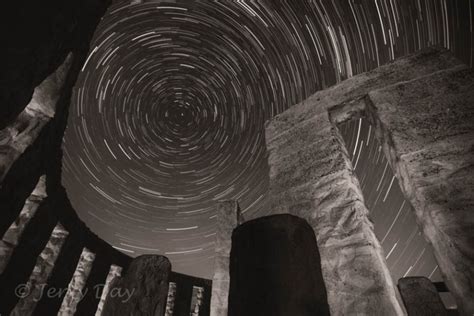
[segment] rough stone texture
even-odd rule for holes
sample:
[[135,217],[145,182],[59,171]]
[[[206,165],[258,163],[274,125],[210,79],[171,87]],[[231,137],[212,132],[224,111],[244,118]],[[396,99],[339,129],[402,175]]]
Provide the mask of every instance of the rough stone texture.
[[[142,316],[154,315],[155,316],[163,316],[165,312],[166,303],[168,291],[168,284],[171,271],[171,264],[166,257],[149,255],[135,258],[130,265],[125,273],[121,278],[117,278],[112,282],[102,315],[109,316],[127,316],[131,315]],[[127,294],[131,295],[119,295],[119,293]]]
[[357,179],[352,170],[349,156],[338,130],[330,121],[326,112],[277,135],[273,139],[271,133],[267,134],[267,146],[269,150],[270,180],[270,207],[275,214],[288,213],[304,218],[314,229],[321,256],[322,270],[327,292],[331,315],[367,314],[374,315],[402,315],[402,310],[396,298],[395,289],[380,245],[374,233]]
[[424,277],[406,277],[408,278],[403,278],[398,281],[398,286],[402,298],[409,316],[447,316],[448,314],[441,300],[436,288],[430,280]]
[[110,291],[110,287],[112,283],[115,278],[120,278],[122,272],[122,268],[118,266],[114,265],[113,264],[110,268],[109,273],[107,276],[98,306],[96,311],[95,316],[101,316],[103,312],[103,308],[108,295]]
[[165,316],[173,316],[174,312],[174,307],[176,292],[176,283],[170,281],[169,286],[165,314]]
[[63,245],[68,233],[59,223],[52,232],[50,239],[45,248],[38,258],[29,280],[25,285],[20,285],[17,289],[16,294],[21,297],[20,300],[10,314],[12,316],[28,316],[33,314],[36,305],[39,299],[47,293],[43,293],[43,289],[48,279]]
[[196,316],[203,315],[202,310],[202,306],[204,294],[204,288],[198,287],[193,287],[193,297],[191,303],[191,307],[190,316]]
[[457,67],[415,80],[402,83],[369,93],[369,114],[376,127],[378,135],[384,145],[384,150],[399,181],[403,191],[415,209],[418,221],[427,240],[432,244],[436,258],[447,285],[457,301],[458,309],[468,315],[474,314],[474,169],[474,73],[471,69]]
[[95,27],[111,1],[103,0],[71,0],[67,2],[56,0],[45,0],[41,2],[28,2],[18,1],[4,2],[0,16],[0,38],[2,38],[2,48],[0,62],[0,117],[0,129],[4,128],[21,113],[31,97],[34,88],[58,67],[70,51],[82,49],[86,50]]
[[65,296],[57,316],[62,316],[73,315],[75,314],[78,302],[80,301],[83,295],[83,290],[87,279],[93,264],[96,255],[87,249],[85,247],[83,250],[76,269],[67,290],[66,296]]
[[242,221],[238,203],[235,201],[224,201],[217,204],[217,224],[214,272],[212,286],[211,309],[210,316],[227,316],[228,300],[230,281],[229,267],[230,255],[232,244],[232,232]]
[[[348,154],[335,124],[360,114],[367,106],[367,95],[372,91],[449,69],[462,69],[462,64],[444,49],[431,48],[398,60],[366,73],[351,78],[333,87],[319,92],[274,118],[266,127],[266,138],[269,154],[270,176],[270,207],[274,213],[290,213],[307,219],[315,231],[322,259],[322,268],[332,315],[359,314],[401,315],[402,310],[396,300],[395,290],[386,266],[383,252],[373,232],[372,225],[367,217],[367,212],[357,179],[353,173]],[[464,150],[472,153],[472,143],[464,143]],[[457,201],[466,200],[466,192],[458,196]],[[425,110],[417,113],[431,113],[426,104]],[[386,109],[396,118],[396,110]],[[462,173],[472,174],[464,170],[456,176],[462,177]],[[454,187],[450,194],[461,191]],[[444,252],[444,258],[451,257]],[[408,105],[411,101],[407,100],[404,104]],[[471,236],[463,230],[465,236]],[[463,165],[466,170],[469,165]]]
[[202,301],[202,305],[200,307],[200,315],[206,316],[210,315],[210,308],[211,294],[212,282],[209,280],[190,276],[174,272],[170,276],[170,282],[176,284],[173,311],[173,316],[189,316],[191,312],[191,306],[193,299],[193,288],[198,287],[204,289]]
[[276,215],[253,220],[241,225],[234,230],[232,237],[232,246],[230,266],[230,273],[231,277],[229,299],[229,316],[237,316],[244,315],[249,316],[268,315],[279,316],[296,315],[300,316],[329,315],[329,309],[325,287],[321,271],[321,263],[315,236],[312,227],[303,219],[289,215]]
[[35,214],[40,204],[47,197],[46,190],[45,176],[42,176],[38,182],[30,197],[26,201],[24,206],[18,217],[15,221],[5,233],[0,243],[0,274],[2,273],[7,265],[14,250],[17,245],[26,226]]
[[277,135],[304,121],[310,119],[319,114],[325,114],[328,109],[347,101],[353,100],[357,98],[365,96],[370,91],[390,85],[428,75],[440,70],[449,69],[462,63],[458,60],[448,51],[442,48],[433,47],[423,50],[403,58],[399,59],[368,72],[350,78],[334,86],[316,93],[301,103],[293,106],[288,110],[274,117],[268,125],[266,131],[267,135],[267,139],[275,139]]
[[[111,1],[105,0],[73,0],[69,1],[45,0],[41,2],[30,2],[27,7],[23,1],[6,2],[0,13],[0,31],[5,49],[1,50],[0,67],[0,172],[2,178],[0,182],[0,237],[4,234],[19,215],[41,176],[47,175],[46,188],[48,197],[26,227],[4,271],[0,276],[0,314],[9,315],[20,299],[14,294],[16,286],[27,282],[38,257],[46,245],[53,229],[58,221],[69,233],[61,252],[43,290],[66,289],[75,271],[82,250],[85,246],[97,255],[84,289],[88,294],[78,303],[76,315],[93,315],[96,311],[102,288],[96,293],[97,285],[104,283],[111,264],[116,264],[126,268],[132,259],[113,248],[90,231],[74,211],[61,184],[62,139],[67,121],[68,111],[72,89],[88,53],[90,40],[96,26]],[[36,305],[35,315],[57,315],[64,296],[50,298],[43,295]],[[60,90],[55,89],[65,72],[55,72],[66,61],[70,63],[69,70]]]
[[69,54],[62,65],[52,74],[43,81],[34,91],[33,96],[30,102],[24,110],[16,119],[13,123],[0,132],[0,184],[14,163],[25,151],[29,147],[33,144],[45,126],[51,119],[54,115],[56,110],[56,105],[58,101],[73,59],[72,54]]

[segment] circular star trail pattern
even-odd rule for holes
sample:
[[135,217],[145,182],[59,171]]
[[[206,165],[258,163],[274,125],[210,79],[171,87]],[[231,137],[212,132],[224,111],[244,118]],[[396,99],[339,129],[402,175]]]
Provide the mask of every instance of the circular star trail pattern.
[[[370,1],[342,0],[337,1],[221,1],[156,1],[114,4],[109,10],[96,31],[88,58],[80,75],[74,92],[69,123],[65,138],[65,147],[63,180],[72,202],[82,219],[99,235],[118,249],[133,256],[148,253],[165,254],[172,260],[174,270],[208,278],[212,276],[216,218],[214,209],[218,200],[238,199],[247,219],[267,214],[266,193],[268,186],[268,170],[264,138],[264,122],[317,91],[356,74],[372,69],[392,59],[434,44],[450,47],[465,61],[472,64],[472,1],[422,0],[418,1],[384,0]],[[388,231],[392,219],[385,219],[379,229]],[[404,234],[403,227],[394,233]]]

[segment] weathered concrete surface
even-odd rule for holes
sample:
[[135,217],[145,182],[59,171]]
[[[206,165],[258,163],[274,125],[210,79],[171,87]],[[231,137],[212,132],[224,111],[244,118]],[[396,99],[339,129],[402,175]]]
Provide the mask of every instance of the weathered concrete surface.
[[210,309],[212,286],[212,281],[205,279],[190,276],[174,272],[172,272],[170,279],[170,284],[173,283],[176,285],[173,301],[173,315],[178,316],[187,316],[191,314],[195,288],[203,288],[203,296],[201,300],[200,311],[199,310],[200,315],[210,315]]
[[369,114],[384,145],[384,150],[405,194],[415,209],[418,221],[427,240],[432,244],[437,261],[446,283],[456,300],[460,311],[470,315],[474,314],[474,147],[474,74],[472,70],[458,67],[409,82],[399,84],[369,93],[370,103]]
[[14,163],[36,139],[44,127],[51,119],[54,116],[57,102],[61,94],[61,88],[63,87],[67,74],[72,63],[73,57],[72,52],[66,58],[62,65],[53,73],[42,82],[34,91],[33,96],[30,102],[27,106],[11,125],[7,126],[0,134],[0,184]]
[[327,292],[331,315],[348,315],[355,314],[378,315],[402,315],[402,310],[396,298],[395,289],[389,272],[386,266],[384,254],[374,233],[357,179],[352,170],[349,156],[338,130],[330,121],[327,112],[310,119],[282,133],[267,133],[267,145],[269,152],[270,178],[270,207],[276,213],[289,213],[306,219],[315,232],[320,253],[322,270]]
[[83,290],[92,267],[96,255],[86,248],[84,248],[73,276],[70,282],[65,296],[57,316],[63,316],[74,315],[76,311],[77,305],[83,296]]
[[322,259],[322,268],[332,315],[364,314],[395,315],[402,315],[402,309],[396,299],[395,289],[386,266],[384,255],[379,243],[373,232],[372,224],[367,217],[367,211],[357,179],[353,173],[351,163],[343,142],[335,124],[356,115],[365,110],[368,93],[378,89],[456,67],[462,68],[462,64],[445,49],[431,48],[400,59],[369,72],[351,78],[335,86],[317,93],[274,118],[266,127],[266,142],[269,153],[270,181],[269,199],[271,208],[274,213],[290,213],[307,219],[315,231]]
[[238,203],[235,201],[224,201],[217,204],[217,225],[214,269],[214,273],[212,285],[211,310],[210,316],[227,316],[229,288],[230,284],[229,263],[232,244],[232,232],[242,221]]
[[126,316],[130,315],[143,316],[153,315],[156,316],[164,316],[168,291],[168,284],[171,271],[171,264],[167,257],[155,255],[146,255],[135,258],[130,265],[126,272],[121,278],[117,278],[112,282],[102,315],[109,316]]
[[174,312],[175,299],[176,295],[177,286],[176,283],[170,281],[169,286],[165,314],[165,316],[172,316]]
[[25,204],[17,219],[13,222],[0,241],[0,274],[2,273],[7,265],[14,250],[17,245],[26,226],[35,214],[42,201],[47,197],[46,190],[46,177],[42,176],[38,182],[30,197],[26,200]]
[[101,296],[95,316],[100,316],[102,315],[105,302],[110,291],[111,284],[112,284],[114,279],[116,278],[120,278],[122,271],[122,267],[117,266],[115,265],[111,265],[110,269],[105,282],[102,292]]
[[370,91],[390,85],[428,75],[440,70],[449,69],[462,63],[458,60],[448,51],[442,48],[429,48],[403,58],[399,59],[368,72],[355,76],[327,89],[319,91],[302,102],[293,106],[288,110],[274,117],[268,125],[266,131],[267,135],[272,139],[276,138],[277,134],[281,133],[300,123],[309,119],[318,114],[326,113],[327,110],[341,103],[365,96]]
[[398,281],[398,286],[402,298],[409,316],[447,316],[448,314],[438,293],[436,288],[430,280],[424,277],[406,277],[408,278],[403,278]]
[[325,285],[321,271],[320,257],[313,229],[305,220],[291,215],[273,215],[246,222],[235,229],[232,236],[232,246],[230,266],[231,281],[230,286],[228,316],[235,316],[245,315],[250,316],[269,315],[276,316],[299,315],[297,316],[329,315],[329,310]]
[[28,316],[33,314],[36,304],[42,297],[44,295],[43,290],[53,268],[56,260],[69,233],[59,224],[58,224],[53,231],[49,240],[46,246],[38,258],[35,266],[27,283],[16,288],[16,294],[21,298],[10,314],[12,316]]
[[191,304],[191,311],[190,316],[196,316],[203,315],[202,313],[202,309],[204,294],[204,288],[200,287],[193,287],[193,298]]

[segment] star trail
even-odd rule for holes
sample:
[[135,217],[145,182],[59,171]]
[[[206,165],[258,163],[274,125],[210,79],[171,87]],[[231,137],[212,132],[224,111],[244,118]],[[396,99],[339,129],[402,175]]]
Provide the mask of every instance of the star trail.
[[[435,44],[450,48],[465,62],[472,65],[472,21],[474,1],[422,0],[362,0],[308,1],[137,1],[113,4],[97,29],[89,53],[74,90],[68,127],[64,141],[63,180],[75,209],[92,230],[119,250],[132,256],[148,253],[166,254],[177,271],[208,278],[212,277],[216,215],[214,210],[217,200],[237,199],[245,215],[250,218],[267,214],[268,167],[264,140],[264,122],[318,91],[356,74],[367,71],[393,59]],[[364,190],[389,207],[378,207],[374,214],[375,230],[386,250],[388,263],[396,275],[413,274],[436,275],[432,254],[419,242],[418,232],[402,223],[413,221],[410,208],[402,199],[385,193],[397,190],[380,157],[364,185]],[[365,154],[356,155],[356,168],[373,159],[378,150],[374,141]],[[346,129],[349,137],[358,131],[358,126]]]

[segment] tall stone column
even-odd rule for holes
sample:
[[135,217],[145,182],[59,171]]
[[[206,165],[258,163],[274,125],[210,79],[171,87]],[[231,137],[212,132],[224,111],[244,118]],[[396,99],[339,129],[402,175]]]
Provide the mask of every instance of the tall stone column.
[[445,282],[455,298],[459,309],[465,315],[474,315],[474,143],[474,73],[467,65],[438,72],[430,76],[392,86],[369,93],[370,105],[368,111],[383,145],[386,154],[404,193],[415,209],[417,219],[426,238],[431,244]]
[[54,229],[48,242],[44,249],[37,259],[36,264],[27,283],[23,285],[20,284],[16,289],[16,295],[20,296],[20,299],[10,315],[15,316],[27,316],[32,315],[38,301],[48,293],[42,293],[45,287],[48,279],[53,269],[62,247],[69,233],[64,229],[62,225],[58,223]]
[[14,250],[18,244],[25,228],[36,213],[37,210],[43,200],[47,197],[46,190],[46,176],[41,176],[35,188],[27,200],[17,219],[13,222],[0,241],[0,274],[3,272],[7,265]]
[[230,273],[229,269],[230,257],[230,253],[232,245],[232,232],[242,221],[238,203],[235,201],[224,201],[217,204],[217,223],[214,273],[212,286],[211,309],[210,316],[227,316],[228,306],[228,300],[230,281]]
[[67,291],[57,316],[63,316],[74,315],[78,304],[84,295],[83,290],[95,259],[95,254],[86,248],[84,248],[81,255],[72,279],[69,284]]
[[402,310],[397,300],[395,288],[385,261],[383,251],[374,233],[357,179],[352,169],[350,158],[338,129],[330,120],[328,112],[323,109],[314,116],[285,130],[280,130],[277,123],[268,125],[266,131],[270,170],[270,208],[275,213],[289,213],[307,220],[315,232],[321,257],[321,266],[328,297],[331,315],[403,315]]
[[[353,172],[349,157],[335,123],[358,115],[365,110],[367,95],[372,91],[412,80],[458,66],[460,62],[447,49],[431,48],[402,58],[369,72],[355,76],[332,87],[319,92],[275,117],[266,127],[266,139],[269,152],[270,178],[269,199],[272,213],[289,213],[305,218],[315,230],[322,260],[322,268],[332,315],[363,314],[390,315],[401,315],[402,310],[396,299],[395,288],[388,271],[382,249],[374,234],[358,181]],[[470,237],[462,237],[463,250],[459,250],[453,242],[440,242],[446,246],[451,245],[452,252],[445,252],[445,257],[454,257],[468,247],[466,242]],[[468,194],[466,185],[462,191],[451,190],[450,194],[464,192],[458,199],[463,200]],[[471,235],[464,227],[472,227],[467,220],[459,234]],[[387,113],[396,118],[398,113],[396,109],[387,107]],[[458,275],[463,275],[463,264],[458,267],[446,268],[458,271]],[[470,136],[464,146],[468,151],[474,138]],[[430,113],[428,102],[422,110],[415,109],[421,113]],[[456,174],[460,176],[465,172],[470,175],[468,165],[462,165],[465,170]],[[474,258],[469,250],[461,258]],[[467,290],[468,278],[464,277],[463,285]],[[458,110],[450,112],[450,116],[457,116]],[[403,117],[404,122],[411,122],[410,117]],[[454,229],[448,232],[454,236],[458,230]],[[449,124],[445,124],[442,129],[449,130]],[[421,120],[416,122],[422,126],[425,122]],[[465,205],[472,203],[469,197]],[[407,99],[406,106],[413,104]],[[472,271],[473,264],[466,270]],[[443,236],[440,230],[438,238]],[[468,183],[473,180],[463,179]]]
[[71,52],[66,58],[62,65],[57,68],[57,70],[44,80],[40,85],[35,88],[31,101],[24,110],[11,125],[2,130],[0,134],[0,184],[14,163],[37,138],[45,125],[54,117],[56,109],[56,105],[58,101],[70,67],[74,56]]
[[111,265],[110,269],[108,274],[104,285],[103,286],[101,297],[96,311],[95,316],[101,316],[103,312],[104,305],[105,303],[110,290],[111,285],[113,282],[115,278],[120,278],[122,271],[122,267],[115,265]]

